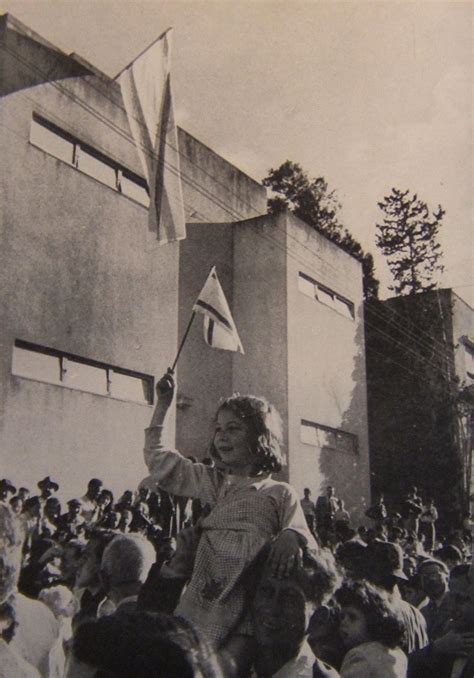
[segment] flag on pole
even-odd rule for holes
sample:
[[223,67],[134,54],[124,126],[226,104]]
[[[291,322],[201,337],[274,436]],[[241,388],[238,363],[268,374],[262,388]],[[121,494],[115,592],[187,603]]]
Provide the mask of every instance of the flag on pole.
[[177,130],[174,115],[170,75],[170,60],[171,38],[169,29],[153,43],[117,76],[120,86],[129,124],[149,187],[150,200],[149,219],[149,229],[157,233],[159,242],[164,244],[186,238],[185,220],[181,181]]
[[215,265],[211,270],[202,290],[198,298],[193,307],[193,312],[197,312],[204,315],[204,337],[207,344],[212,347],[244,353],[242,345],[225,296],[217,276]]

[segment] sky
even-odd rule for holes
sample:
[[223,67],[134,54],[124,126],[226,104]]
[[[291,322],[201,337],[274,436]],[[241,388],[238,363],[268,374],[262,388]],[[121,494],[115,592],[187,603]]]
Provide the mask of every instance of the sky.
[[0,13],[8,12],[65,52],[76,52],[112,78],[165,29],[173,26],[172,76],[177,124],[258,181],[287,160],[299,163],[310,177],[324,176],[341,203],[341,221],[376,259],[376,274],[382,282],[381,297],[389,296],[390,273],[375,244],[376,223],[383,217],[377,205],[394,187],[415,192],[434,211],[440,203],[446,211],[440,236],[445,270],[440,282],[474,306],[472,202],[473,173],[472,138],[472,18],[474,3],[453,0],[400,2],[395,0],[351,1],[295,0],[0,0]]

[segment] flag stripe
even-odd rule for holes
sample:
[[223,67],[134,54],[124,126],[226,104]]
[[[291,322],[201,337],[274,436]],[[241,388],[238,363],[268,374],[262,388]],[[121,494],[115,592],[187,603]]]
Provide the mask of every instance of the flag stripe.
[[206,302],[205,302],[200,299],[198,299],[195,304],[196,306],[200,306],[208,312],[213,314],[219,322],[226,326],[230,330],[232,331],[232,327],[227,318],[220,313],[212,306]]
[[210,317],[209,319],[207,331],[207,343],[212,346],[212,342],[214,329],[214,322]]

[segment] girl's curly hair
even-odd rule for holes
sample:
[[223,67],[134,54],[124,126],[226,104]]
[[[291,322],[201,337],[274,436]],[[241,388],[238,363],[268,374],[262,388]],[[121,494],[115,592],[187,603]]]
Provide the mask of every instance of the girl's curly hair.
[[[282,425],[280,416],[275,407],[264,398],[247,395],[234,394],[220,402],[213,423],[215,425],[219,412],[223,410],[230,410],[240,419],[244,420],[248,433],[250,449],[255,454],[255,461],[253,475],[257,476],[281,470],[282,464]],[[220,459],[212,437],[209,449],[209,456],[218,463]]]
[[342,608],[351,606],[361,611],[366,619],[367,629],[371,640],[376,641],[390,648],[394,648],[403,641],[404,633],[404,624],[400,613],[390,602],[388,597],[384,591],[364,580],[345,582],[335,593],[335,599]]

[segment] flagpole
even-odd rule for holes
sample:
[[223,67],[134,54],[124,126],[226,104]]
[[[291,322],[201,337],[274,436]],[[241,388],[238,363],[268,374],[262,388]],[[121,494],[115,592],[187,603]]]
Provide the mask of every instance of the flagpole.
[[139,58],[149,49],[166,35],[173,28],[169,26],[166,30],[155,39],[145,48],[136,56],[123,68],[119,72],[113,79],[114,81],[118,79],[121,74],[125,71]]
[[177,362],[183,347],[186,339],[189,332],[196,313],[197,312],[193,311],[187,327],[183,337],[173,364],[171,368],[171,372],[174,372]]

